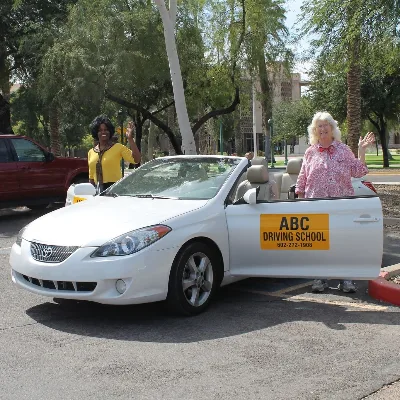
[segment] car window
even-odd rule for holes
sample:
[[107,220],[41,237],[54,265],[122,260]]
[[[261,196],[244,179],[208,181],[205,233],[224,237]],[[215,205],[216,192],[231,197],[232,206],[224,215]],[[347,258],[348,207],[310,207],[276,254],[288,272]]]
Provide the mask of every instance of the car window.
[[186,158],[169,158],[153,160],[145,164],[130,175],[111,188],[110,192],[119,195],[137,196],[144,195],[153,195],[167,197],[172,197],[182,199],[209,199],[215,196],[227,178],[241,161],[240,159],[227,158],[223,157],[217,158],[216,157]]
[[45,156],[42,150],[37,146],[33,143],[28,140],[22,139],[10,139],[13,145],[17,155],[18,161],[23,162],[45,162]]
[[6,146],[6,144],[4,140],[0,140],[0,163],[4,163],[12,161],[11,160],[9,152]]

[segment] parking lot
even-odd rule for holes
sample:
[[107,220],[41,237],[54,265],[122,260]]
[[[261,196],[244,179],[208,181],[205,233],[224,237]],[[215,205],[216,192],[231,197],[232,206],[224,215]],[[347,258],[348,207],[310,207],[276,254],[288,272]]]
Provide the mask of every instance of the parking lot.
[[[201,397],[218,399],[379,399],[371,396],[381,388],[400,379],[398,342],[400,338],[400,309],[372,300],[367,293],[367,282],[358,282],[359,291],[355,294],[343,294],[336,289],[337,281],[330,281],[331,288],[324,294],[313,294],[310,290],[310,281],[298,279],[249,279],[223,288],[207,313],[191,318],[179,318],[168,313],[162,303],[147,305],[116,307],[80,302],[64,302],[34,295],[16,288],[9,278],[8,253],[19,229],[43,213],[20,210],[0,210],[0,287],[1,291],[0,336],[2,367],[0,374],[2,385],[0,399],[197,399]],[[397,235],[386,231],[383,266],[400,262]]]

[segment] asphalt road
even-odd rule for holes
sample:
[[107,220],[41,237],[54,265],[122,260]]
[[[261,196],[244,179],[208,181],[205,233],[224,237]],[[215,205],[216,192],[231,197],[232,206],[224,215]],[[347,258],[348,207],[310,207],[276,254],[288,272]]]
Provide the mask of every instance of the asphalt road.
[[[377,302],[367,296],[367,282],[360,282],[357,294],[343,294],[334,288],[337,282],[331,281],[331,289],[320,295],[310,293],[309,280],[250,279],[222,289],[217,299],[206,313],[192,318],[178,318],[167,313],[162,303],[136,306],[114,307],[85,303],[65,302],[59,304],[52,299],[34,295],[14,287],[9,277],[8,254],[19,228],[42,214],[21,210],[17,211],[0,211],[0,357],[1,400],[83,399],[87,400],[132,399],[263,399],[284,400],[349,399],[387,400],[400,398],[400,357],[398,346],[400,339],[400,308]],[[384,263],[399,259],[398,237],[386,234]]]
[[366,176],[368,180],[369,180],[374,183],[387,183],[387,182],[400,184],[400,174],[394,174],[386,173],[388,174],[382,173],[371,173]]

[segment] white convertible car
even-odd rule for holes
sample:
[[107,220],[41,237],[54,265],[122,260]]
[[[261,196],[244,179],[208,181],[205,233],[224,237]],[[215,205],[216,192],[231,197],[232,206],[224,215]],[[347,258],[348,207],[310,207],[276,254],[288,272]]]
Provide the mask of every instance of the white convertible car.
[[380,200],[375,194],[348,198],[322,199],[271,199],[272,185],[265,165],[249,166],[246,158],[219,156],[176,156],[153,159],[99,195],[93,196],[93,187],[89,184],[81,184],[74,187],[77,204],[54,211],[37,219],[21,230],[11,251],[10,260],[12,279],[18,286],[37,294],[60,298],[92,301],[107,304],[133,304],[166,300],[171,308],[186,315],[199,313],[208,306],[219,286],[249,277],[284,277],[370,279],[379,275],[383,248],[383,218]]

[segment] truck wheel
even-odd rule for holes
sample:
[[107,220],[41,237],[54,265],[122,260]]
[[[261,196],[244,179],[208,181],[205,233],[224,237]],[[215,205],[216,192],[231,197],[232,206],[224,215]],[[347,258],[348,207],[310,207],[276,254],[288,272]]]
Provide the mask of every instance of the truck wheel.
[[72,183],[74,184],[87,183],[89,182],[88,177],[80,176],[78,176],[78,177],[74,179]]

